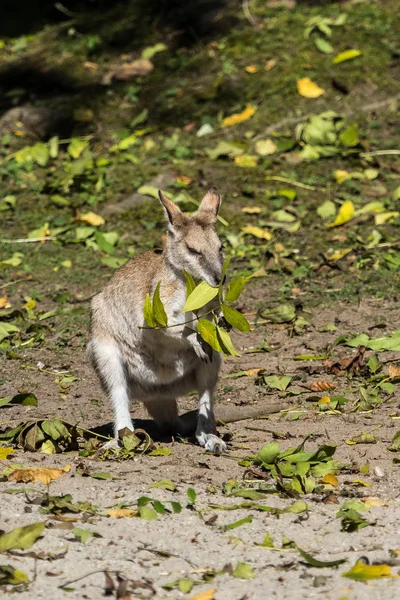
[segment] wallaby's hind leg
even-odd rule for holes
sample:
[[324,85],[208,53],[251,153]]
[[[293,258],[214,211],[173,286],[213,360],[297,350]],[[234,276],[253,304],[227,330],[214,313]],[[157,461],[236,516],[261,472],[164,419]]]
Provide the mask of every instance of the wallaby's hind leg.
[[213,409],[212,398],[217,381],[221,360],[220,355],[214,352],[212,356],[212,362],[199,366],[196,373],[199,399],[198,422],[196,432],[196,436],[198,443],[208,451],[218,453],[226,452],[227,448],[225,442],[216,435],[215,419]]
[[123,361],[119,350],[117,346],[111,343],[101,342],[96,339],[92,339],[89,345],[88,350],[91,359],[95,369],[100,379],[101,383],[111,402],[114,414],[114,427],[115,439],[118,440],[118,431],[122,429],[127,428],[133,431],[134,429],[129,409],[129,401],[128,390]]

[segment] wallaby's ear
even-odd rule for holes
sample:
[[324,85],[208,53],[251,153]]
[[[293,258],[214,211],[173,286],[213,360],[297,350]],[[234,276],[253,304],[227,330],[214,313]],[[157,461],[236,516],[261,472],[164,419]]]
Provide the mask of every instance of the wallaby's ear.
[[170,223],[173,226],[178,226],[182,224],[184,215],[180,209],[177,205],[162,194],[161,189],[158,192],[159,199],[162,205]]
[[221,196],[217,192],[216,188],[212,188],[212,189],[208,191],[202,200],[198,209],[198,213],[202,220],[208,221],[210,223],[214,223],[216,222],[221,202]]

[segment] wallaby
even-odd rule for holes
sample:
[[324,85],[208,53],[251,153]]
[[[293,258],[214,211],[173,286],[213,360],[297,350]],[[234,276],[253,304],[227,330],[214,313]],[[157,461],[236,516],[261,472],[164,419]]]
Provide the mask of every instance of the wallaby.
[[[213,350],[197,333],[195,314],[189,312],[183,313],[186,296],[185,270],[197,281],[204,280],[212,286],[218,286],[222,278],[223,247],[215,229],[221,198],[213,188],[203,198],[197,211],[191,215],[183,213],[178,206],[159,192],[159,197],[168,220],[168,233],[164,251],[158,254],[151,251],[133,258],[120,268],[101,292],[93,298],[91,308],[91,336],[88,351],[103,388],[110,398],[114,413],[115,439],[118,440],[118,432],[125,428],[134,429],[129,409],[130,401],[142,401],[155,421],[173,426],[178,422],[177,397],[197,389],[199,396],[199,404],[196,436],[198,443],[208,451],[219,453],[226,451],[226,444],[217,436],[213,406],[213,396],[222,360],[221,354]],[[154,329],[147,327],[143,315],[146,293],[152,294],[160,281],[160,295],[168,317],[168,328]],[[206,318],[210,310],[218,305],[212,302],[198,312]]]

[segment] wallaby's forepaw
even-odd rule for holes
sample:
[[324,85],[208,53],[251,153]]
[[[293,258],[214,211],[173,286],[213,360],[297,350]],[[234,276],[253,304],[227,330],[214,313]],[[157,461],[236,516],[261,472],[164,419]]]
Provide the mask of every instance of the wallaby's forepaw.
[[105,443],[101,446],[100,450],[103,451],[111,449],[111,450],[115,450],[120,448],[119,440],[116,438],[114,438]]
[[215,434],[207,433],[201,433],[195,435],[199,444],[204,447],[206,451],[216,453],[214,454],[219,454],[223,453],[227,451],[227,447],[226,443]]

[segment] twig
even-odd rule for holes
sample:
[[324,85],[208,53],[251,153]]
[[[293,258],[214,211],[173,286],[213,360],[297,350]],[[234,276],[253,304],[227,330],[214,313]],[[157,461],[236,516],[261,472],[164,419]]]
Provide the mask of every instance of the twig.
[[1,289],[3,289],[17,283],[24,281],[29,281],[29,279],[25,278],[19,278],[21,279],[16,279],[12,281],[1,285],[0,288]]
[[316,187],[301,183],[301,182],[291,180],[287,178],[279,176],[267,176],[266,179],[268,181],[279,181],[285,183],[291,184],[291,185],[306,189],[313,191],[325,191],[325,189],[323,188],[316,188]]
[[242,8],[245,15],[250,24],[254,27],[258,26],[257,22],[252,15],[250,11],[249,4],[249,0],[242,0]]
[[11,239],[2,239],[1,238],[0,243],[29,243],[40,242],[44,242],[48,240],[53,241],[57,239],[56,237],[52,236],[47,236],[49,237],[29,238],[22,238],[13,240]]
[[391,155],[400,155],[400,150],[390,149],[386,149],[388,150],[380,150],[368,152],[360,153],[360,156],[365,158],[370,157],[376,156]]
[[[64,588],[85,578],[98,573],[105,573],[105,569],[97,569],[99,570],[92,571],[86,574],[75,579],[70,580],[65,583],[58,586],[58,588]],[[111,572],[116,573],[116,570]]]

